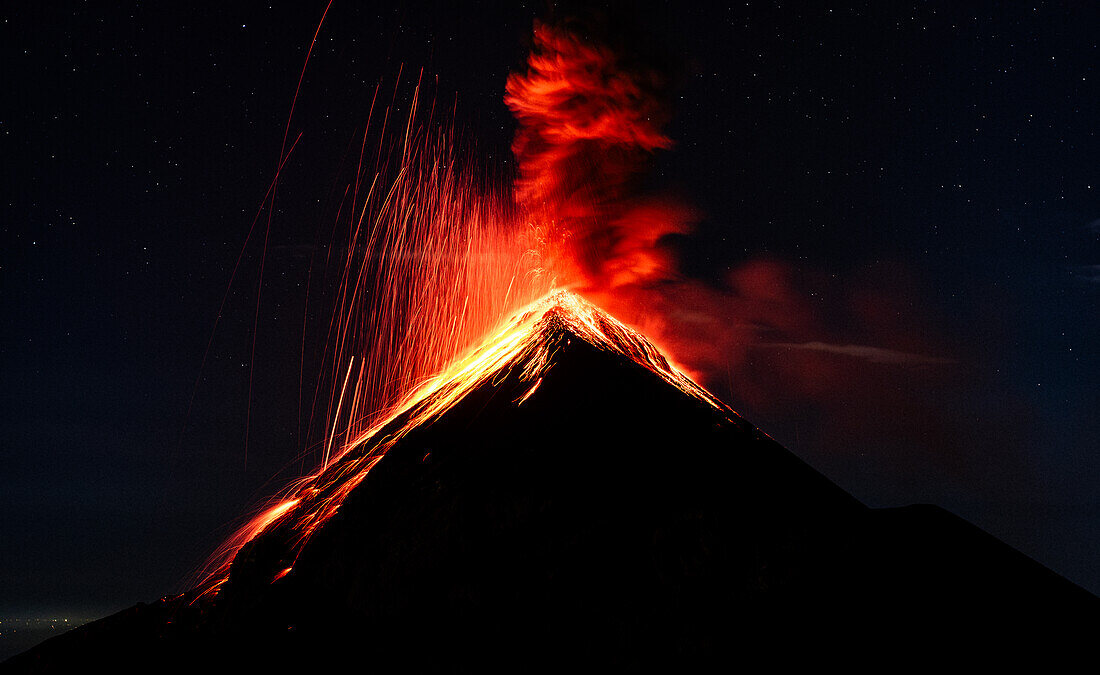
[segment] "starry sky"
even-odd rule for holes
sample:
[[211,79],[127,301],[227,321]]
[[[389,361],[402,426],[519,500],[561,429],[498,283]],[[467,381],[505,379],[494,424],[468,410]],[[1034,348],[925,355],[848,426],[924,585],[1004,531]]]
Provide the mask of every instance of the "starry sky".
[[[724,356],[729,375],[707,384],[753,422],[870,506],[939,503],[1095,593],[1100,592],[1099,409],[1100,405],[1100,186],[1098,10],[1085,3],[838,3],[614,4],[608,9],[668,65],[674,148],[655,157],[650,182],[694,205],[694,232],[671,239],[686,279],[740,298],[720,320],[762,322],[756,341]],[[0,616],[97,616],[177,590],[249,506],[316,459],[305,451],[299,374],[317,367],[320,349],[302,327],[323,320],[324,309],[304,303],[311,267],[333,222],[333,195],[376,86],[423,70],[485,162],[508,169],[515,123],[502,101],[505,77],[525,63],[534,18],[570,10],[541,3],[405,3],[393,8],[336,0],[321,32],[291,126],[303,139],[283,171],[260,284],[261,248],[247,234],[273,177],[303,59],[326,3],[21,3],[0,9],[3,93],[0,114],[3,196],[0,206]]]

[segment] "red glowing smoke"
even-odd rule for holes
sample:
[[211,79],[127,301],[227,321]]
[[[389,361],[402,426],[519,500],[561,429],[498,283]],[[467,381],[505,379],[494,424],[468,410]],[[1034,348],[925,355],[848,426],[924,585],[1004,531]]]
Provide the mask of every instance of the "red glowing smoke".
[[671,148],[672,142],[661,129],[669,114],[662,98],[662,79],[654,69],[629,64],[610,48],[559,27],[536,22],[533,47],[525,74],[513,73],[507,80],[505,101],[520,124],[512,147],[520,168],[515,190],[517,200],[527,213],[536,234],[544,264],[569,285],[592,292],[668,277],[675,265],[671,255],[660,245],[664,235],[687,232],[688,210],[671,202],[636,198],[635,184],[655,150]]
[[[504,319],[559,288],[571,288],[649,337],[684,370],[718,392],[737,392],[739,400],[784,409],[824,401],[829,419],[844,419],[847,390],[874,391],[877,402],[889,400],[894,380],[883,383],[853,376],[850,362],[927,365],[948,362],[919,355],[920,347],[889,322],[896,313],[871,299],[853,303],[855,321],[848,335],[829,329],[819,308],[828,283],[778,260],[752,260],[729,272],[721,283],[709,284],[682,276],[667,237],[690,232],[693,213],[685,203],[643,192],[642,181],[655,153],[673,146],[662,127],[669,117],[664,79],[642,61],[562,27],[538,23],[526,72],[508,76],[505,101],[520,124],[512,147],[518,161],[514,210],[503,198],[507,193],[477,179],[476,162],[467,167],[448,133],[426,128],[418,114],[419,84],[389,155],[372,135],[372,119],[363,132],[359,161],[337,220],[347,237],[328,248],[347,253],[334,259],[337,292],[327,338],[325,370],[318,379],[318,419],[323,420],[319,467],[275,496],[213,556],[205,573],[204,593],[215,592],[228,578],[229,563],[243,544],[275,525],[295,531],[294,556],[401,434],[375,436],[400,415],[415,408],[424,414],[405,420],[404,430],[430,419],[480,381],[504,355],[511,354],[526,333]],[[849,340],[877,317],[886,321],[875,334],[885,348],[854,344]],[[696,386],[665,366],[669,378],[686,390]],[[379,148],[376,166],[365,160],[369,140]],[[385,108],[380,135],[387,138],[391,110]],[[918,419],[912,409],[898,419]],[[577,310],[570,315],[583,318],[592,312]]]
[[[641,183],[655,153],[673,147],[663,127],[670,117],[666,79],[636,54],[594,38],[599,28],[577,22],[567,24],[535,23],[533,44],[525,73],[513,73],[507,80],[505,101],[519,124],[512,148],[519,164],[514,195],[535,234],[543,267],[561,285],[571,287],[654,340],[680,367],[715,391],[736,395],[738,401],[763,408],[783,408],[794,403],[834,401],[843,396],[838,392],[865,378],[861,364],[872,363],[885,367],[926,367],[948,364],[951,360],[924,356],[937,347],[917,338],[923,334],[899,312],[882,325],[860,309],[858,289],[837,287],[834,278],[769,257],[744,261],[710,284],[681,274],[667,235],[689,234],[694,215],[688,204],[643,192]],[[764,362],[771,364],[766,378],[758,372]],[[902,297],[909,308],[916,306],[912,297]],[[870,336],[876,347],[861,343]]]

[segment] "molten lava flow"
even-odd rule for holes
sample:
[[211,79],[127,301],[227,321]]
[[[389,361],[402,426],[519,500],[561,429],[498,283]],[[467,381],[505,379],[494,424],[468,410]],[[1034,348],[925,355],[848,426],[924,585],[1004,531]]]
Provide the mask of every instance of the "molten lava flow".
[[[565,333],[644,368],[668,383],[733,418],[734,412],[673,367],[647,339],[569,291],[555,291],[514,315],[493,336],[409,395],[387,418],[344,445],[336,455],[313,474],[303,478],[226,543],[225,555],[236,552],[243,544],[276,525],[291,533],[292,547],[289,558],[291,562],[312,534],[336,513],[344,499],[363,481],[372,467],[410,431],[432,423],[472,391],[514,373],[532,386],[513,404],[520,405],[534,394],[550,367],[558,336]],[[207,581],[207,590],[214,590],[226,580],[228,571],[225,567],[214,570]],[[280,570],[271,581],[284,577],[294,565]]]
[[[403,124],[395,131],[390,108],[370,118],[356,145],[361,148],[359,163],[341,204],[325,268],[332,318],[325,337],[325,360],[319,373],[310,426],[319,430],[317,473],[293,482],[217,550],[202,574],[207,591],[224,582],[230,561],[244,544],[294,511],[304,535],[327,516],[362,475],[349,482],[317,478],[338,465],[337,461],[408,405],[456,359],[500,327],[502,318],[545,295],[554,287],[551,272],[535,265],[526,228],[519,227],[507,192],[480,173],[447,128],[420,110],[420,84],[412,95]],[[381,454],[376,452],[354,469],[364,469]],[[351,470],[345,462],[339,471]]]
[[647,339],[565,289],[574,289],[594,298],[612,298],[611,289],[665,278],[673,262],[659,244],[663,235],[687,230],[683,210],[632,196],[632,184],[651,152],[672,144],[659,127],[665,117],[654,70],[623,67],[614,52],[560,29],[538,23],[527,73],[508,77],[506,102],[520,123],[513,147],[520,165],[514,194],[481,177],[447,129],[419,113],[420,84],[412,97],[402,129],[388,130],[393,106],[386,107],[379,131],[373,108],[360,142],[359,166],[346,191],[337,222],[344,234],[328,250],[347,252],[334,260],[337,292],[325,347],[326,361],[316,390],[329,398],[314,405],[324,410],[317,470],[289,485],[220,548],[204,570],[203,594],[214,592],[228,579],[229,564],[247,542],[275,528],[289,535],[291,554],[275,577],[286,576],[302,546],[335,512],[383,455],[412,429],[432,422],[474,389],[517,367],[530,385],[514,402],[517,406],[536,396],[554,349],[550,334],[563,330],[645,368],[686,393],[732,415],[729,409],[670,364]]

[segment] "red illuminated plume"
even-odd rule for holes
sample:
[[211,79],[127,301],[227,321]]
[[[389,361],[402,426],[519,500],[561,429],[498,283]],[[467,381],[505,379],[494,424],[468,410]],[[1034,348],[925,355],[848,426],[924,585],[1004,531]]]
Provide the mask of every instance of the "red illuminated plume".
[[[460,163],[450,134],[418,119],[419,85],[402,128],[391,130],[392,110],[372,115],[363,134],[361,164],[369,149],[378,148],[374,167],[358,173],[347,191],[336,231],[347,232],[347,239],[328,248],[348,252],[345,259],[336,261],[337,302],[327,341],[326,367],[319,386],[327,393],[318,468],[274,497],[213,556],[204,573],[203,593],[213,593],[228,577],[229,563],[245,543],[276,526],[287,536],[293,557],[394,443],[415,426],[430,423],[469,391],[519,363],[531,388],[515,404],[536,392],[549,359],[547,336],[552,327],[566,325],[577,336],[644,366],[677,387],[726,411],[722,405],[667,362],[647,340],[563,288],[578,290],[598,300],[608,289],[665,278],[673,262],[658,243],[665,234],[686,231],[680,208],[632,199],[631,184],[653,150],[671,146],[659,125],[664,116],[657,94],[659,80],[652,71],[623,69],[613,52],[559,29],[538,24],[527,74],[508,77],[506,101],[520,122],[514,148],[520,166],[513,205],[508,190],[491,189],[466,160]],[[380,116],[382,141],[367,142]]]
[[558,263],[569,283],[596,291],[631,283],[661,279],[669,275],[674,261],[658,244],[663,235],[686,232],[686,209],[672,204],[632,199],[632,181],[644,168],[653,150],[670,148],[672,142],[660,129],[667,115],[659,96],[660,76],[646,68],[625,68],[621,58],[608,47],[586,41],[579,35],[536,22],[533,47],[526,74],[511,74],[507,80],[505,101],[520,124],[512,147],[520,167],[515,196],[538,233],[542,254]]

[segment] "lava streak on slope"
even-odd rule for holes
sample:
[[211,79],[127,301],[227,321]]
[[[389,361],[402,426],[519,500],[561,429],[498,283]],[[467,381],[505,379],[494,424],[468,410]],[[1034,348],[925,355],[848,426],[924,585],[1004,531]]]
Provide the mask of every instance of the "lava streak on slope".
[[323,409],[320,461],[316,471],[289,484],[216,552],[201,575],[203,594],[214,593],[229,578],[229,565],[243,545],[275,527],[292,534],[287,545],[295,552],[328,520],[371,468],[408,430],[432,421],[473,389],[522,363],[524,381],[531,385],[515,399],[519,406],[538,392],[557,326],[647,368],[673,386],[731,415],[727,408],[666,360],[649,341],[573,293],[580,293],[602,305],[615,287],[662,279],[673,264],[658,242],[664,235],[686,230],[682,210],[635,199],[634,183],[653,151],[672,145],[660,129],[665,117],[656,71],[624,65],[615,52],[563,28],[538,23],[527,72],[508,77],[505,100],[520,122],[513,148],[520,166],[515,185],[496,185],[477,170],[448,126],[435,121],[435,103],[425,117],[420,107],[422,81],[418,81],[402,126],[395,135],[389,128],[395,107],[385,107],[379,131],[374,105],[362,136],[359,163],[337,219],[347,238],[329,247],[348,254],[333,262],[337,282],[318,393],[329,400]]
[[364,480],[373,466],[412,430],[432,423],[475,389],[516,375],[527,388],[513,403],[518,406],[534,395],[553,362],[553,355],[564,340],[579,338],[599,349],[641,366],[678,390],[707,404],[729,419],[739,419],[732,410],[669,363],[646,338],[573,293],[559,289],[514,315],[496,334],[408,396],[387,419],[353,439],[316,472],[297,481],[227,542],[220,553],[221,564],[208,572],[202,593],[214,592],[229,579],[229,564],[242,546],[273,528],[280,528],[288,549],[272,581],[282,578],[292,570],[294,559],[313,533],[336,513],[344,499]]

